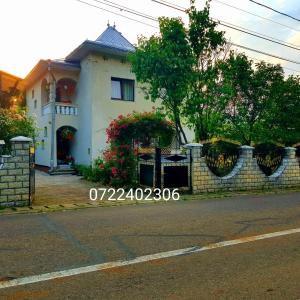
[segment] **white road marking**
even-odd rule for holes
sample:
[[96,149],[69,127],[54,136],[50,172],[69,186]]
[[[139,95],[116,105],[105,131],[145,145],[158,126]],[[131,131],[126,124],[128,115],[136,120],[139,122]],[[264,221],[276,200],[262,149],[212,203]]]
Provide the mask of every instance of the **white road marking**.
[[148,255],[138,257],[133,259],[127,260],[122,260],[111,262],[87,266],[83,267],[60,271],[31,276],[15,279],[4,281],[0,281],[0,289],[11,287],[36,283],[50,280],[82,274],[88,273],[130,265],[162,259],[185,255],[188,255],[213,249],[240,244],[261,240],[282,236],[298,233],[300,233],[300,228],[297,228],[271,233],[253,236],[215,243],[202,247],[192,247]]

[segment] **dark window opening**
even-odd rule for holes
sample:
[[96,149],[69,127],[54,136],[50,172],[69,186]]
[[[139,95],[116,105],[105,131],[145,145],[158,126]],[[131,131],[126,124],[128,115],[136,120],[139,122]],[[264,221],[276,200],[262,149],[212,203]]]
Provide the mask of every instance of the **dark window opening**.
[[135,84],[134,80],[124,79],[111,77],[111,99],[116,100],[130,101],[134,101],[134,84]]

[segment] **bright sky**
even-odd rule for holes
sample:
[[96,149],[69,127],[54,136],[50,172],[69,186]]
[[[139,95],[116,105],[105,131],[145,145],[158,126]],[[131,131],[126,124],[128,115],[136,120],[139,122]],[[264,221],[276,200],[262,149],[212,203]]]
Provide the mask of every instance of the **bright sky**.
[[[95,40],[105,29],[109,20],[111,25],[115,22],[117,28],[132,43],[137,43],[137,36],[141,34],[147,36],[156,33],[157,29],[104,11],[87,5],[76,0],[0,0],[0,10],[1,14],[0,23],[1,33],[0,56],[0,69],[18,76],[25,77],[28,73],[40,59],[50,59],[63,58],[86,39]],[[211,16],[219,19],[275,38],[296,45],[300,48],[300,23],[256,5],[248,0],[213,0],[211,6]],[[226,30],[226,35],[232,42],[271,53],[300,62],[300,51],[269,42],[220,26],[221,30]],[[184,13],[160,5],[150,0],[111,0],[111,1],[155,17],[162,16],[179,16],[184,17]],[[300,17],[300,0],[256,0],[297,17]],[[276,63],[280,62],[285,67],[299,71],[299,73],[284,70],[288,73],[300,74],[300,64],[285,62],[253,52],[246,52],[249,56]],[[103,0],[81,0],[89,3],[127,16],[155,26],[156,22],[135,16],[115,9],[102,4]],[[224,5],[220,1],[286,25],[294,29],[290,29],[273,23]],[[187,8],[190,0],[168,0],[173,3]],[[203,7],[205,0],[196,0],[199,8]]]

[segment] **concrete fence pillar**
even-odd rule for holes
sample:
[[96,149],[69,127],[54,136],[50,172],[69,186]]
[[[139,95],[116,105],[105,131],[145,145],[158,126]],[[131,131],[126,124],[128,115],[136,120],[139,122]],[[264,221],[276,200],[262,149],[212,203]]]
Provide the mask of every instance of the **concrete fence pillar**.
[[292,147],[286,147],[284,148],[285,152],[285,158],[292,159],[294,159],[296,156],[296,148]]
[[184,145],[184,148],[189,149],[191,151],[191,155],[194,162],[199,162],[202,155],[202,151],[203,145],[199,143],[191,143]]
[[14,138],[10,140],[12,147],[12,155],[4,157],[4,163],[2,168],[0,171],[0,207],[17,206],[25,206],[29,204],[29,174],[30,168],[29,164],[30,156],[30,144],[32,143],[32,139],[23,136],[19,136]]
[[240,157],[241,157],[245,160],[249,161],[253,159],[253,155],[254,147],[245,145],[244,145],[240,147]]
[[202,154],[202,151],[203,145],[199,143],[191,143],[184,145],[184,149],[185,148],[191,151],[191,158],[190,171],[189,182],[191,190],[191,192],[195,192],[199,183],[200,175],[200,166]]

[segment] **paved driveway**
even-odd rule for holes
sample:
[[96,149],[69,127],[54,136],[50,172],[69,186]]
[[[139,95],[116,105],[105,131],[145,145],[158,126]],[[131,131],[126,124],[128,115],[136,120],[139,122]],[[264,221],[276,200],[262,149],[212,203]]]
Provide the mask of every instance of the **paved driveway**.
[[89,189],[96,186],[96,184],[85,180],[78,176],[72,175],[58,175],[52,176],[42,171],[36,170],[36,192],[35,199],[32,205],[49,205],[54,204],[88,202],[89,200]]

